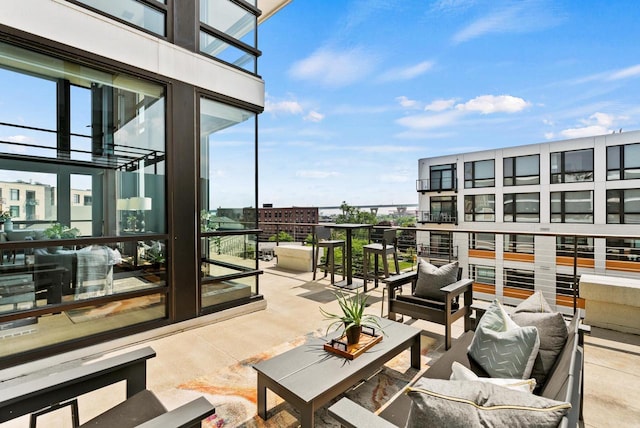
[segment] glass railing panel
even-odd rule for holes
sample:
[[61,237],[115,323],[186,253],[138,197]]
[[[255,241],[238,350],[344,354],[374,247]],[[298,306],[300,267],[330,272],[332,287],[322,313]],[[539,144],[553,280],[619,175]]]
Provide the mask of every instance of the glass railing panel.
[[[78,2],[84,4],[109,15],[164,37],[166,34],[166,14],[163,12],[141,2],[133,0],[108,1],[100,0],[75,0]],[[166,4],[163,0],[161,3]]]

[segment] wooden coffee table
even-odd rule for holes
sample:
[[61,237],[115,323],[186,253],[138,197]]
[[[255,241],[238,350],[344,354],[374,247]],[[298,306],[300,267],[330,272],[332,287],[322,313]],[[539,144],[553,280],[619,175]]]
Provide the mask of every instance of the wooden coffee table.
[[253,366],[257,373],[257,412],[262,419],[267,420],[267,387],[301,412],[301,427],[314,427],[314,414],[317,409],[358,383],[374,374],[388,361],[406,349],[411,347],[411,367],[420,369],[420,329],[386,319],[379,320],[386,334],[380,342],[355,359],[350,360],[324,350],[323,346],[330,338],[313,338],[309,342],[270,359],[258,363]]

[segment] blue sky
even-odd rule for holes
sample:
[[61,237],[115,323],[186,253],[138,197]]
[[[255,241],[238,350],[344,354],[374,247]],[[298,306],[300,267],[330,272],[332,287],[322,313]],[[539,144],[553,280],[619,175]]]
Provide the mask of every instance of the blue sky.
[[259,27],[260,73],[266,83],[266,110],[259,118],[259,202],[283,206],[331,206],[345,201],[352,205],[396,203],[417,203],[416,182],[420,158],[610,133],[640,129],[640,5],[637,1],[485,0],[295,0]]

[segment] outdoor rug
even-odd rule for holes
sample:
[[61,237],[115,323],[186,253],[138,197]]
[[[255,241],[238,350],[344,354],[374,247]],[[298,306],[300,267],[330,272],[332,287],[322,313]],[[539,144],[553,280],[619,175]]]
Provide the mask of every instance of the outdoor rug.
[[[191,380],[180,385],[175,389],[162,392],[162,401],[185,402],[203,395],[216,407],[216,413],[203,423],[203,427],[214,427],[218,428],[229,427],[299,427],[299,415],[295,409],[271,391],[267,390],[267,406],[269,418],[265,421],[257,415],[257,375],[252,366],[258,362],[272,357],[302,344],[313,336],[320,337],[324,331],[317,331],[254,356],[221,370],[202,377]],[[410,352],[406,350],[383,366],[380,372],[356,388],[343,394],[371,411],[377,410],[403,389],[410,381],[427,368],[429,362],[439,357],[442,353],[434,351],[441,341],[423,335],[421,346],[422,362],[420,371],[410,367]],[[337,427],[341,426],[328,413],[327,409],[342,397],[340,396],[315,412],[315,427]]]

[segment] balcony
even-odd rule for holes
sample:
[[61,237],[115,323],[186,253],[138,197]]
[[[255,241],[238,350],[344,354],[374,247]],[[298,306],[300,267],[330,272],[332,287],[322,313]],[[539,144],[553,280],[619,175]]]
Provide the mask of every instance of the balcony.
[[416,182],[416,190],[422,194],[429,192],[433,192],[452,191],[457,192],[457,178],[443,178],[441,179],[418,179]]
[[418,211],[417,215],[417,219],[418,223],[436,223],[440,224],[444,223],[451,224],[457,224],[457,216],[455,212],[438,212],[422,211]]

